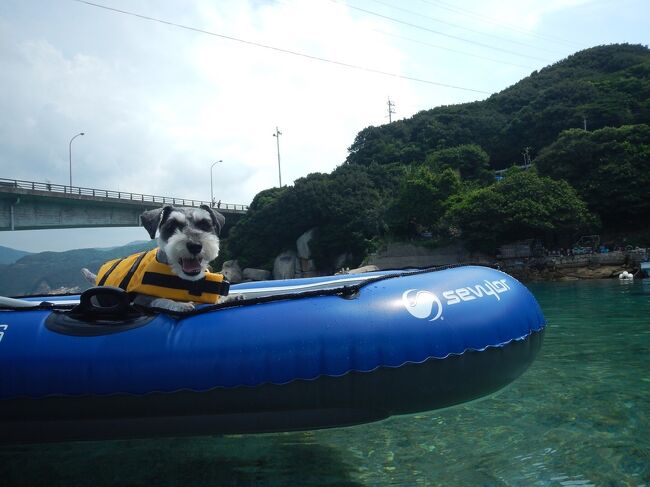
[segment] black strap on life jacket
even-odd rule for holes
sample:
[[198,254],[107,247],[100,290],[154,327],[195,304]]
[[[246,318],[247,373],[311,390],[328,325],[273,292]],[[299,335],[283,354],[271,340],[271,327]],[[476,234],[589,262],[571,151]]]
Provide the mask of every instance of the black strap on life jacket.
[[97,286],[103,286],[109,276],[114,270],[124,259],[125,258],[121,258],[121,259],[116,260],[113,264],[108,270],[101,278],[99,282],[98,281]]
[[149,251],[145,251],[138,255],[138,256],[132,265],[128,272],[120,283],[119,287],[125,290],[127,290],[128,285],[134,274],[137,269],[145,256]]
[[187,290],[190,295],[199,296],[204,293],[215,294],[222,296],[228,295],[229,291],[230,283],[225,280],[218,282],[203,279],[195,281],[188,281],[177,276],[151,272],[145,272],[142,279],[142,284],[145,284],[167,288]]

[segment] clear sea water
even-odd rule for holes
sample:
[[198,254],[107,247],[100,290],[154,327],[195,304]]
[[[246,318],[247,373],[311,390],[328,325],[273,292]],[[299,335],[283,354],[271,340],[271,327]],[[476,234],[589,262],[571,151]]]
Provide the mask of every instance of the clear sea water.
[[531,368],[511,386],[483,400],[443,410],[394,418],[378,423],[328,430],[265,435],[55,444],[0,448],[0,485],[79,485],[337,486],[650,486],[650,280],[627,282],[611,281],[530,284],[550,322],[541,354]]

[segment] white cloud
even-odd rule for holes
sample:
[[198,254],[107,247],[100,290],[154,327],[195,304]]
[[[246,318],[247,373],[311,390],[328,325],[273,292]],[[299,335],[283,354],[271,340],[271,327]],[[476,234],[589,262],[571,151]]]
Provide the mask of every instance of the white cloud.
[[[357,133],[367,126],[387,123],[387,97],[396,103],[398,119],[438,105],[482,99],[485,95],[383,76],[267,49],[72,2],[44,2],[36,0],[5,0],[0,7],[0,106],[0,177],[67,183],[69,139],[81,130],[87,134],[73,142],[73,181],[75,185],[208,200],[210,193],[210,165],[220,158],[224,161],[214,168],[215,196],[225,202],[248,203],[258,191],[278,184],[275,127],[280,127],[283,184],[314,171],[328,172],[343,161]],[[102,0],[106,5],[237,38],[382,71],[491,92],[505,88],[546,63],[503,53],[380,19],[327,0],[224,1]],[[602,7],[578,33],[573,25],[552,23],[568,12],[578,12],[591,0],[476,0],[462,3],[462,7],[523,29],[546,29],[546,34],[574,39],[589,35],[602,43],[629,35],[646,36],[641,14],[648,11],[646,0],[628,0],[628,8],[639,10],[638,16],[620,26],[610,21],[615,7]],[[519,40],[515,32],[436,7],[440,2],[420,1],[408,3],[407,9]],[[526,55],[540,55],[539,49],[521,49],[457,29],[448,29],[367,0],[355,0],[352,4],[459,36],[522,51]],[[380,30],[480,56],[470,57],[385,35]],[[557,55],[544,54],[551,63],[575,50],[538,40],[533,45],[560,51]],[[530,70],[495,63],[482,57],[531,65]],[[384,0],[400,7],[398,0]]]

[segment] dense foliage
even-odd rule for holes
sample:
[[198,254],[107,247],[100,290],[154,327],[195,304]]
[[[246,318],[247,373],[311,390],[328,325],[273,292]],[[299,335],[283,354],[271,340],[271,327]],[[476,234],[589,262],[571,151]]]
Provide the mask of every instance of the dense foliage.
[[[330,174],[313,174],[295,181],[294,186],[267,190],[257,195],[247,215],[230,231],[225,258],[239,258],[241,266],[271,267],[274,257],[284,250],[295,248],[295,241],[302,233],[315,227],[317,235],[311,247],[320,268],[331,267],[338,256],[348,255],[350,265],[358,264],[382,236],[404,238],[425,235],[435,244],[459,238],[470,245],[490,252],[503,242],[535,237],[553,246],[584,231],[606,230],[616,230],[625,225],[646,225],[650,218],[650,198],[644,197],[650,187],[650,52],[647,47],[627,44],[589,48],[542,70],[482,102],[440,107],[379,127],[369,127],[361,131],[350,148],[347,161]],[[524,147],[540,172],[508,170],[503,180],[496,182],[494,170],[523,163]]]
[[428,166],[420,166],[403,177],[389,215],[389,228],[395,235],[413,237],[424,231],[435,231],[441,219],[449,208],[450,197],[460,192],[462,187],[460,178],[456,172],[449,167],[438,173],[434,173]]
[[243,267],[254,265],[270,268],[272,259],[283,251],[295,248],[296,238],[312,228],[317,228],[318,232],[311,246],[315,257],[321,264],[326,264],[342,254],[350,254],[357,263],[364,255],[373,237],[384,232],[386,226],[385,219],[386,209],[383,204],[392,188],[397,187],[404,169],[395,165],[362,167],[343,165],[329,175],[317,173],[296,180],[293,187],[277,188],[261,192],[257,195],[244,219],[231,230],[226,249],[226,255],[238,258]]
[[564,130],[583,127],[585,119],[589,130],[626,124],[650,123],[650,51],[642,45],[624,45],[601,46],[581,51],[560,62],[532,74],[521,81],[484,101],[439,107],[418,113],[410,119],[397,121],[380,127],[372,126],[360,131],[349,150],[348,163],[366,165],[373,162],[381,164],[397,162],[408,164],[424,161],[431,151],[467,144],[478,144],[488,153],[494,169],[498,169],[522,163],[522,148],[532,146],[532,156],[551,142]]
[[650,218],[650,126],[643,124],[613,128],[606,128],[590,132],[576,129],[564,132],[555,142],[543,150],[535,161],[539,171],[554,178],[567,180],[576,189],[592,210],[599,214],[606,226],[613,229],[624,229],[630,226],[647,226]]
[[535,170],[524,171],[512,168],[503,180],[490,186],[469,191],[464,193],[455,199],[446,216],[449,223],[460,230],[460,236],[475,248],[492,251],[500,244],[524,238],[536,238],[551,246],[558,243],[564,234],[574,238],[576,233],[590,230],[596,226],[597,221],[589,212],[584,202],[567,182],[554,180],[548,177],[540,177]]

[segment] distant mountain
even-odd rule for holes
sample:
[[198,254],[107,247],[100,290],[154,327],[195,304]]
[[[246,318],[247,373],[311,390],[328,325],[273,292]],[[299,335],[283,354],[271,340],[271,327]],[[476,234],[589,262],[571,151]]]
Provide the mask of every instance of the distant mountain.
[[148,241],[129,244],[124,246],[107,249],[80,249],[61,252],[44,252],[26,255],[11,264],[0,265],[0,295],[7,296],[17,296],[35,294],[45,294],[56,290],[61,292],[70,291],[77,291],[86,289],[91,286],[82,276],[80,271],[83,266],[94,272],[106,261],[155,247],[156,241]]
[[146,245],[150,243],[150,240],[137,240],[125,244],[120,246],[104,247],[95,247],[94,250],[105,251],[116,249],[118,249],[122,247],[133,246],[142,245]]
[[24,256],[30,254],[30,252],[23,251],[14,249],[8,247],[0,246],[0,265],[12,264]]

